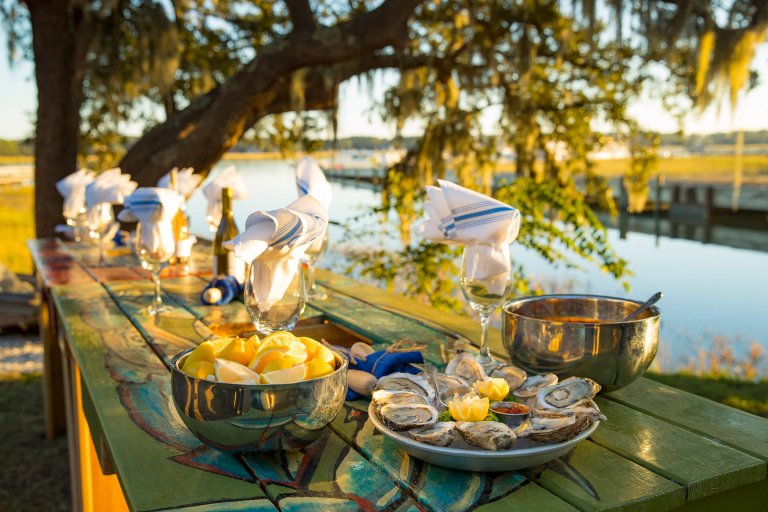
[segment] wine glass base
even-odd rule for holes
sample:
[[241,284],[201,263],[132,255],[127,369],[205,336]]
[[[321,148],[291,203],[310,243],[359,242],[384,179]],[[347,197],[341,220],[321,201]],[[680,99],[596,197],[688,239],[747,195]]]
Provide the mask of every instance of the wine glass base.
[[173,307],[165,304],[158,305],[160,306],[152,305],[148,306],[145,310],[146,314],[153,316],[162,313],[170,311],[174,309]]
[[503,366],[504,363],[494,358],[490,354],[486,355],[482,354],[477,354],[476,359],[488,375],[494,369],[500,366]]
[[327,299],[328,295],[325,293],[318,291],[314,292],[311,292],[307,294],[307,300],[310,301],[322,301]]

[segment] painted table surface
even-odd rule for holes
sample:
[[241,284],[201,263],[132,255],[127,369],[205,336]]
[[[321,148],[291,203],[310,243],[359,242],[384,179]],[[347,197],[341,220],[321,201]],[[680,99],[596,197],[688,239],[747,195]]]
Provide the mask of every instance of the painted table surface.
[[[113,466],[128,505],[135,510],[449,510],[667,510],[679,507],[718,510],[727,505],[768,503],[768,420],[641,378],[628,387],[599,397],[598,403],[608,418],[587,441],[581,443],[566,457],[541,467],[504,473],[470,473],[434,466],[408,456],[387,438],[378,433],[367,418],[367,400],[348,402],[321,439],[302,451],[266,454],[229,455],[204,446],[184,427],[171,401],[168,363],[173,354],[197,344],[229,326],[247,325],[248,317],[241,302],[220,307],[200,305],[199,293],[211,274],[206,273],[207,253],[196,254],[192,274],[171,273],[163,278],[164,299],[176,307],[157,319],[143,314],[152,294],[152,284],[127,251],[108,252],[110,267],[94,268],[96,253],[49,239],[29,242],[37,269],[55,304],[61,328],[82,378],[82,407],[95,443]],[[379,347],[406,337],[426,346],[426,358],[439,366],[465,337],[477,338],[476,321],[439,312],[391,293],[322,271],[317,276],[329,299],[309,305],[307,315],[323,315],[366,336]],[[493,333],[492,346],[500,353],[499,333]]]

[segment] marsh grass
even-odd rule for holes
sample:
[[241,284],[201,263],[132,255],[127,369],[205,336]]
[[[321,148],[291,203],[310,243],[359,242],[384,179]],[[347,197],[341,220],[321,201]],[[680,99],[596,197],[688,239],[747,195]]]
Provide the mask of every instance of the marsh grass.
[[0,375],[0,436],[3,456],[0,474],[0,510],[23,512],[28,511],[65,511],[70,509],[69,470],[66,435],[51,441],[45,440],[43,410],[42,381],[39,375],[11,375]]
[[26,240],[33,238],[35,233],[34,222],[34,200],[33,187],[29,186],[6,185],[0,187],[0,240],[0,262],[16,273],[31,274],[32,270],[32,261],[26,245]]

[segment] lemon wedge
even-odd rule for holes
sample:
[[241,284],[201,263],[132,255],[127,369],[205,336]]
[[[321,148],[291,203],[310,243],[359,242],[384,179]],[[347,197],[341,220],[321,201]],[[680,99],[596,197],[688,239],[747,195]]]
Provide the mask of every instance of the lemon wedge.
[[508,395],[510,390],[507,381],[502,378],[488,378],[487,380],[474,382],[473,386],[481,395],[487,397],[493,401],[500,401],[505,399]]
[[488,397],[478,398],[466,394],[463,398],[459,398],[455,395],[453,400],[449,401],[448,406],[451,417],[457,421],[472,421],[476,422],[484,420],[488,413],[489,407],[489,401]]
[[306,364],[307,370],[305,379],[312,379],[324,376],[329,374],[334,371],[334,367],[327,363],[318,359],[310,359]]
[[290,347],[279,346],[264,350],[259,350],[247,365],[250,369],[258,373],[262,373],[267,365],[272,362],[281,359],[288,351]]
[[215,376],[215,371],[214,364],[208,361],[197,360],[190,363],[186,363],[181,371],[191,376],[201,379],[207,379]]
[[306,378],[307,368],[306,364],[303,363],[286,369],[263,373],[261,376],[261,382],[265,384],[286,384],[300,382]]
[[235,338],[226,345],[217,355],[218,358],[236,362],[247,366],[256,352],[256,348],[252,344],[241,338]]
[[182,370],[186,372],[185,367],[190,364],[199,361],[206,361],[212,363],[218,354],[218,350],[215,344],[210,341],[205,341],[189,353],[186,358]]
[[258,382],[260,378],[259,374],[245,366],[236,362],[217,358],[214,362],[213,367],[214,365],[216,379],[220,382],[231,383],[239,383],[243,381],[251,381]]
[[332,351],[328,348],[322,344],[318,344],[317,350],[314,353],[313,359],[321,361],[331,366],[335,367],[336,362],[335,357]]

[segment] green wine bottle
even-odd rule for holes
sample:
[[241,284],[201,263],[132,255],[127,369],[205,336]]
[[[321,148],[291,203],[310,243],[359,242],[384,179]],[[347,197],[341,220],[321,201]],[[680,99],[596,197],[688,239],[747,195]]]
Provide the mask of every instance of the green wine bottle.
[[244,282],[245,274],[245,267],[244,262],[235,256],[234,252],[227,250],[223,243],[234,238],[239,232],[233,217],[232,206],[233,192],[231,188],[227,187],[221,189],[222,195],[222,213],[221,220],[214,239],[214,266],[213,270],[215,276],[233,275],[240,283]]

